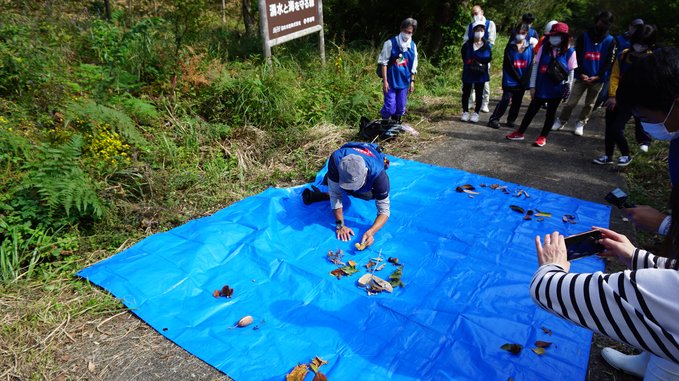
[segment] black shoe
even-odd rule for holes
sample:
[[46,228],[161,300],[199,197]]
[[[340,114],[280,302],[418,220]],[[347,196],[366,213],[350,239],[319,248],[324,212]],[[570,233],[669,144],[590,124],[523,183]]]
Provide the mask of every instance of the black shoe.
[[500,122],[496,119],[492,119],[488,122],[488,126],[494,129],[498,129],[501,127]]

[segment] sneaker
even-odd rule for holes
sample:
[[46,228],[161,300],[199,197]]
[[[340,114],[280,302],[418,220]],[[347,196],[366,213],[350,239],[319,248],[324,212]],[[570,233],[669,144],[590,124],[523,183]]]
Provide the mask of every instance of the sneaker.
[[551,129],[552,130],[554,131],[563,129],[565,125],[565,122],[563,122],[559,119],[557,118],[554,123]]
[[463,112],[462,116],[461,117],[461,121],[465,122],[469,121],[470,117],[470,116],[469,112]]
[[488,126],[494,129],[498,129],[501,127],[500,124],[499,120],[495,119],[491,119],[488,123]]
[[511,128],[515,128],[515,124],[514,121],[507,121],[505,124],[505,126]]
[[607,347],[601,350],[601,354],[605,361],[614,368],[638,377],[644,377],[650,356],[649,357],[649,352],[643,352],[637,355],[626,355],[612,348]]
[[608,155],[604,155],[593,160],[593,163],[597,164],[602,165],[612,164],[613,163],[612,159],[607,156]]
[[646,143],[642,143],[639,147],[640,151],[644,152],[648,152],[649,148],[649,145]]
[[535,142],[534,144],[539,147],[543,147],[545,144],[546,146],[547,138],[544,136],[539,136]]
[[506,139],[516,141],[521,141],[525,139],[524,134],[519,133],[518,131],[515,131],[505,136]]
[[488,105],[489,104],[486,104],[482,105],[482,106],[480,111],[484,113],[489,113],[490,111]]
[[574,134],[577,136],[583,136],[585,123],[578,121],[575,127]]
[[620,156],[618,159],[617,165],[623,167],[629,165],[632,161],[632,157],[630,156]]
[[470,122],[475,123],[477,123],[479,120],[479,114],[475,112],[471,114]]

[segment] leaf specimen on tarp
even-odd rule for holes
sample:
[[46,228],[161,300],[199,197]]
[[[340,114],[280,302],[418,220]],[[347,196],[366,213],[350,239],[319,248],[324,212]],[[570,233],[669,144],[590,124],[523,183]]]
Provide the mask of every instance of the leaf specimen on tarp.
[[339,269],[345,274],[343,275],[349,276],[359,271],[353,266],[346,266]]
[[525,211],[522,207],[515,205],[510,205],[510,208],[514,211],[518,213],[524,214],[525,212]]
[[328,362],[317,356],[309,363],[309,366],[314,373],[317,373],[319,368],[323,365],[327,364]]
[[466,190],[472,191],[476,190],[474,189],[476,188],[469,184],[466,184],[456,187],[456,191],[461,193],[462,192]]
[[540,342],[539,340],[535,342],[535,346],[539,348],[546,348],[550,347],[552,343],[551,342],[541,341]]
[[543,332],[544,333],[550,336],[552,335],[552,330],[545,327],[541,327],[541,328]]
[[300,364],[296,366],[295,366],[291,372],[286,375],[286,381],[304,381],[304,379],[308,372],[308,369],[306,364]]
[[513,343],[507,343],[503,345],[500,348],[509,352],[515,355],[521,354],[520,353],[523,348],[523,346],[519,344]]
[[543,348],[531,348],[532,351],[536,354],[540,356],[544,355],[545,353],[545,349]]
[[393,287],[401,287],[405,286],[401,279],[403,266],[402,266],[398,268],[389,276],[389,282],[392,286]]

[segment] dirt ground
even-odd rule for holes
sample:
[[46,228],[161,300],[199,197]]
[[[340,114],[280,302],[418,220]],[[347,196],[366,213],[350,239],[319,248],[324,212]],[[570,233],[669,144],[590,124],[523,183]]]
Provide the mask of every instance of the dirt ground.
[[[457,116],[453,117],[449,101],[428,98],[426,110],[418,110],[419,115],[426,111],[430,119],[411,122],[417,129],[426,126],[428,138],[413,141],[410,151],[414,159],[442,166],[452,167],[594,202],[603,202],[603,196],[615,187],[625,188],[625,180],[616,166],[595,166],[590,160],[600,154],[603,147],[603,116],[601,111],[596,112],[586,129],[584,137],[575,137],[569,129],[552,133],[546,146],[541,148],[533,147],[532,143],[538,134],[542,119],[534,121],[524,142],[509,142],[502,137],[512,130],[505,128],[494,130],[484,126],[490,114],[482,114],[480,124],[461,123]],[[163,337],[130,312],[104,314],[91,321],[75,318],[67,324],[59,325],[44,342],[55,342],[59,373],[43,375],[42,379],[127,381],[142,380],[231,380],[227,376],[188,353]],[[600,356],[600,349],[609,345],[630,353],[632,349],[595,334],[591,348],[588,379],[594,381],[636,379],[610,368]],[[634,232],[629,223],[623,221],[618,211],[612,210],[611,227],[633,238]],[[17,381],[23,379],[9,370],[0,369],[0,380]],[[20,357],[15,353],[2,353],[2,355]]]

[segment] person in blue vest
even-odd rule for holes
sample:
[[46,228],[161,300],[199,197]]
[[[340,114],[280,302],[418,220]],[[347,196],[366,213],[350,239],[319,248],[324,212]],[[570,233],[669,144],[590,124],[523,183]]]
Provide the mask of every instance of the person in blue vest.
[[[644,20],[638,18],[631,21],[628,27],[628,30],[616,36],[615,35],[616,45],[616,52],[617,50],[616,58],[620,56],[621,52],[631,47],[630,39],[636,30],[644,25]],[[596,109],[602,105],[608,98],[608,93],[609,81],[611,72],[610,70],[605,73],[604,85],[598,97],[594,108]]]
[[[679,183],[679,49],[672,47],[655,49],[651,54],[646,54],[631,64],[620,81],[616,95],[616,106],[632,110],[633,115],[640,119],[643,127],[654,139],[670,141],[668,160],[670,181],[674,189]],[[666,367],[673,373],[657,374],[653,368],[653,356],[646,352],[636,355],[626,355],[612,348],[603,348],[602,357],[611,365],[628,373],[649,379],[675,379],[679,371],[679,364],[674,363],[672,367]],[[639,205],[623,210],[626,215],[638,229],[671,237],[676,227],[672,222],[673,218],[647,205]],[[648,29],[649,25],[645,25],[643,29]],[[669,244],[675,245],[676,241]]]
[[528,24],[520,23],[517,27],[513,29],[513,39],[506,47],[504,52],[502,85],[503,93],[501,98],[489,120],[488,126],[496,129],[500,128],[500,121],[511,101],[511,105],[507,119],[507,126],[513,128],[515,127],[514,123],[518,116],[519,112],[525,92],[529,87],[533,56],[533,50],[531,45],[528,40],[530,28]]
[[[625,136],[624,131],[627,122],[632,116],[632,110],[617,105],[616,97],[618,85],[622,76],[627,72],[633,63],[651,53],[655,50],[657,28],[652,25],[644,25],[631,36],[632,48],[625,48],[616,60],[613,65],[609,88],[609,97],[606,103],[607,107],[605,117],[606,126],[605,133],[605,154],[593,160],[595,164],[605,165],[613,163],[613,155],[616,144],[620,150],[621,155],[617,161],[617,166],[626,166],[632,162],[629,145]],[[639,118],[635,118],[635,125],[641,125]],[[648,136],[643,132],[644,137]]]
[[383,44],[383,48],[378,58],[378,64],[381,65],[382,88],[384,96],[384,104],[380,114],[383,119],[391,119],[399,124],[406,110],[408,92],[414,92],[418,61],[417,47],[412,38],[417,26],[417,21],[412,18],[407,18],[401,23],[400,34],[389,39]]
[[[487,41],[492,50],[497,34],[497,29],[495,23],[491,20],[486,19],[483,9],[478,5],[474,5],[472,8],[472,22],[467,27],[463,36],[463,44],[474,38],[474,33],[473,29],[475,24],[481,21],[484,25],[484,40]],[[480,111],[485,113],[490,112],[489,108],[490,88],[489,81],[485,83],[483,90],[483,97],[482,106]],[[471,108],[471,103],[475,103],[476,98],[475,93],[471,94],[469,107]]]
[[[464,43],[461,50],[461,54],[463,62],[462,83],[462,103],[463,113],[461,117],[461,121],[470,121],[476,124],[479,120],[479,113],[482,107],[482,102],[484,85],[490,80],[489,69],[489,64],[492,58],[492,52],[490,44],[484,39],[485,31],[485,23],[481,21],[476,21],[473,27],[474,34],[473,38]],[[475,95],[476,95],[474,112],[470,116],[469,109],[469,99],[473,88]]]
[[362,236],[361,243],[370,247],[374,242],[374,235],[384,226],[390,215],[390,201],[389,196],[390,184],[386,169],[389,163],[376,144],[356,142],[349,142],[332,153],[328,162],[327,182],[331,207],[335,220],[335,233],[337,238],[343,241],[349,241],[354,234],[354,230],[346,225],[344,220],[342,198],[344,194],[366,200],[375,200],[377,211],[377,215],[372,225]]
[[576,42],[576,52],[578,63],[578,68],[575,74],[576,80],[572,88],[572,94],[552,127],[553,130],[559,130],[563,128],[569,119],[573,110],[584,94],[585,96],[585,104],[582,108],[574,130],[575,135],[580,136],[584,135],[584,128],[590,117],[599,93],[603,87],[605,74],[610,68],[615,57],[616,44],[614,37],[608,32],[613,20],[613,13],[604,10],[595,17],[595,26],[580,35]]
[[535,20],[535,18],[532,13],[526,13],[522,15],[522,23],[527,25],[529,29],[527,34],[526,41],[530,44],[532,48],[536,47],[540,37],[539,33],[532,26]]
[[535,116],[543,104],[547,103],[545,122],[542,130],[535,142],[536,146],[541,147],[546,144],[548,135],[555,118],[558,105],[567,98],[570,91],[570,85],[573,81],[574,71],[578,66],[574,48],[569,47],[569,28],[567,24],[560,22],[553,25],[536,56],[534,57],[529,89],[532,99],[523,118],[519,129],[505,136],[507,140],[521,141],[525,139],[524,134]]

